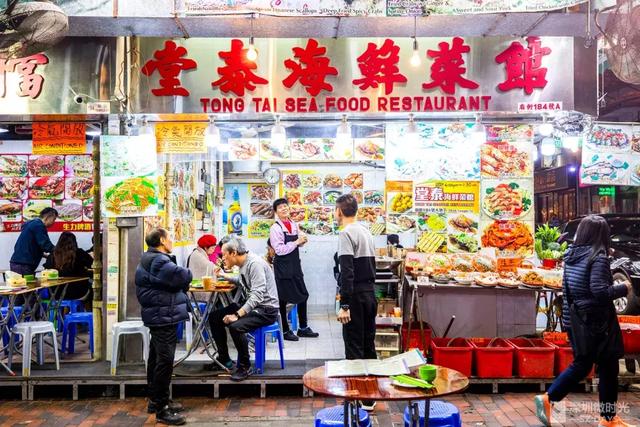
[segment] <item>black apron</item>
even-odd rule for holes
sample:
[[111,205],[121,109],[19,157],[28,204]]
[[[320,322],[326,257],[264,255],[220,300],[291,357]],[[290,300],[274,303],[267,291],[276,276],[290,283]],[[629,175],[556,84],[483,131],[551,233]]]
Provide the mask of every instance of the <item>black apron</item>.
[[[301,303],[308,299],[309,295],[305,285],[298,248],[286,255],[282,256],[276,255],[274,259],[274,274],[280,301],[295,304]],[[280,223],[276,222],[280,227],[284,235],[284,244],[298,240],[298,235],[289,235]]]

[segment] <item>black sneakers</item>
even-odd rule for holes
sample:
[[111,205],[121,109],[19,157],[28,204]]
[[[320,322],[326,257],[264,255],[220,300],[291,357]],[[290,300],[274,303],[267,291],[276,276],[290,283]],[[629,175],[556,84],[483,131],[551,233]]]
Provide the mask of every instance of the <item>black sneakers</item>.
[[298,337],[307,338],[315,338],[319,337],[319,333],[313,331],[310,327],[307,327],[302,329],[298,329],[297,335]]
[[299,339],[297,335],[295,334],[290,330],[288,331],[286,331],[283,335],[284,340],[291,341],[298,341]]
[[[167,406],[169,410],[175,413],[180,412],[182,412],[184,409],[183,405],[178,402],[172,401],[174,400],[169,400],[169,402]],[[157,409],[155,404],[153,401],[149,400],[147,409],[147,413],[152,414],[157,412]]]
[[238,365],[232,374],[230,379],[235,382],[239,382],[244,380],[248,378],[250,375],[250,368],[247,368],[240,365]]
[[169,405],[166,405],[162,410],[156,413],[156,422],[161,423],[168,425],[182,425],[186,423],[186,418],[182,415],[174,412],[170,410]]
[[231,360],[227,361],[228,362],[222,363],[218,358],[218,363],[214,362],[210,364],[208,364],[204,366],[204,370],[214,372],[227,372],[219,365],[223,365],[228,371],[230,371],[235,367],[235,363]]

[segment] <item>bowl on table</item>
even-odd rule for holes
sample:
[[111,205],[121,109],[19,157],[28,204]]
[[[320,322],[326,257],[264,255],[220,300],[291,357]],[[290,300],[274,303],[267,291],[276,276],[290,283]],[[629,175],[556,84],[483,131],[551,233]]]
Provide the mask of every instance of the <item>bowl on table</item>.
[[418,372],[419,377],[424,380],[430,382],[434,381],[437,375],[437,367],[438,366],[426,364],[428,365],[423,365],[419,367]]

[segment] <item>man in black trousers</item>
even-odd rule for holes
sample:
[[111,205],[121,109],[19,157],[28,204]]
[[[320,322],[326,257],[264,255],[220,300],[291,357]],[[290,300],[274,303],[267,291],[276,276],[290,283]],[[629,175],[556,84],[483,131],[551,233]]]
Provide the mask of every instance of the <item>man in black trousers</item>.
[[189,301],[186,293],[192,279],[192,272],[177,265],[175,256],[171,255],[172,241],[166,229],[157,228],[150,231],[144,240],[149,248],[143,255],[135,275],[137,297],[141,307],[142,322],[150,329],[151,337],[147,371],[147,379],[149,395],[148,413],[155,413],[157,422],[172,425],[181,425],[186,423],[185,417],[179,414],[183,409],[182,405],[169,399],[169,391],[177,341],[177,325],[189,319],[188,310]]

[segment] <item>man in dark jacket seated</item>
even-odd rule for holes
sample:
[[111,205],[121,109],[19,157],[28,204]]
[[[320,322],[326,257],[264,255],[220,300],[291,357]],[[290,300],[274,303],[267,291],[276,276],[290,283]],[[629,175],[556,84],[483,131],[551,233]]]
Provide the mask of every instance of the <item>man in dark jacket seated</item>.
[[171,425],[183,425],[186,421],[185,417],[177,413],[183,410],[182,405],[169,399],[169,389],[172,375],[177,339],[177,325],[189,319],[188,310],[189,301],[186,293],[193,277],[190,271],[177,265],[175,256],[171,255],[172,242],[167,230],[158,227],[147,234],[145,241],[149,249],[143,254],[135,276],[137,298],[141,306],[141,314],[143,322],[150,329],[151,335],[150,350],[148,359],[147,378],[150,400],[148,406],[148,413],[156,413],[156,421]]
[[[244,243],[236,237],[225,236],[222,241],[222,258],[227,269],[239,266],[239,279],[222,276],[243,287],[247,295],[246,301],[241,306],[235,303],[211,313],[209,320],[214,340],[218,350],[218,363],[229,369],[233,368],[233,363],[229,355],[225,325],[229,331],[238,352],[238,365],[232,374],[231,381],[242,381],[250,375],[250,357],[246,333],[253,331],[261,327],[271,325],[278,319],[279,305],[278,295],[273,271],[264,258],[249,252]],[[216,363],[209,368],[215,369]]]

